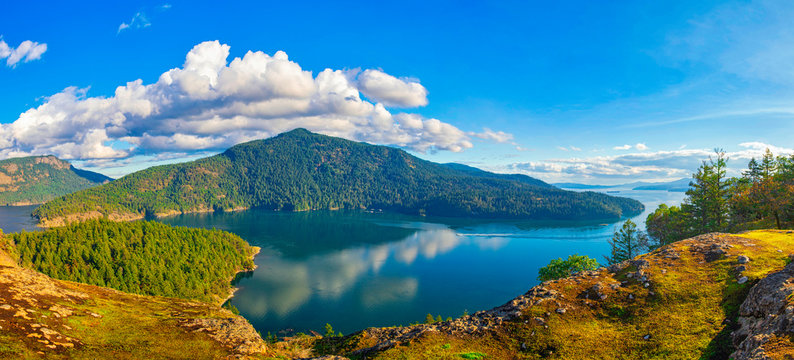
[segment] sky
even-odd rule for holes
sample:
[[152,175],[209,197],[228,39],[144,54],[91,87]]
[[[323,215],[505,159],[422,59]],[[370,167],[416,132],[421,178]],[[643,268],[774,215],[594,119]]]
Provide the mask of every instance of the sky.
[[7,3],[0,12],[0,158],[53,154],[80,167],[116,177],[153,165],[190,160],[214,154],[240,142],[271,137],[297,127],[359,141],[395,146],[430,161],[463,163],[497,172],[522,173],[547,181],[598,184],[671,180],[689,176],[717,147],[726,150],[733,176],[767,148],[779,155],[794,154],[794,26],[794,1],[509,1],[291,2],[237,1],[227,4],[199,1],[153,1],[149,2]]

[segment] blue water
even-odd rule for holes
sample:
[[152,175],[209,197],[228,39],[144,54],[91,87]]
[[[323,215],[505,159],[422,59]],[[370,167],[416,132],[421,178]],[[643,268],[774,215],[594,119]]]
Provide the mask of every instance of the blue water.
[[[184,215],[160,220],[168,224],[221,229],[234,232],[262,250],[255,262],[259,267],[251,276],[240,279],[237,285],[240,289],[230,302],[262,333],[322,331],[325,324],[330,322],[336,330],[347,333],[370,326],[391,326],[423,321],[427,314],[455,317],[500,305],[536,285],[537,270],[552,259],[576,253],[593,257],[601,261],[610,250],[607,242],[619,224],[543,222],[497,222],[442,219],[356,212],[330,212],[284,213],[259,210],[250,210],[237,213]],[[622,190],[618,195],[635,198],[646,204],[646,212],[632,219],[642,226],[648,213],[661,203],[679,204],[683,197],[682,193]]]
[[[344,334],[370,326],[404,325],[423,320],[427,314],[455,317],[500,305],[536,285],[537,270],[553,259],[575,253],[591,256],[601,261],[609,251],[608,240],[620,223],[528,222],[509,222],[462,220],[404,216],[394,214],[330,211],[293,213],[249,210],[235,213],[193,214],[161,219],[164,223],[193,227],[216,228],[233,232],[262,249],[255,261],[258,267],[252,274],[237,281],[238,291],[231,302],[262,334],[271,333],[321,331],[327,322]],[[679,204],[684,193],[622,190],[615,195],[634,198],[646,204],[646,211],[632,219],[642,227],[648,213],[661,203]],[[29,215],[34,207],[0,207],[0,228],[7,232],[36,228]]]
[[38,229],[35,219],[31,217],[31,213],[38,205],[33,206],[0,206],[0,228],[5,233],[18,232],[22,230],[32,231]]

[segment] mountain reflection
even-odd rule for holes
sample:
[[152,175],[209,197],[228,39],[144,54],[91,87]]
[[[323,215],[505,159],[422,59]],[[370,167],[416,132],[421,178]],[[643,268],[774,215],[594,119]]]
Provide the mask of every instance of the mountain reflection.
[[[387,243],[358,246],[298,258],[285,256],[277,249],[271,248],[263,250],[256,260],[259,267],[250,278],[242,279],[238,285],[242,288],[232,301],[234,305],[249,317],[262,318],[272,315],[283,318],[315,298],[326,300],[338,300],[351,293],[355,294],[355,300],[367,309],[387,304],[411,302],[417,294],[418,280],[412,277],[380,276],[379,272],[383,266],[391,261],[410,266],[420,258],[429,260],[454,249],[469,239],[442,225],[430,224],[421,224],[420,229],[412,229],[413,233],[400,240]],[[487,237],[474,240],[479,247],[494,247]],[[396,228],[401,227],[412,224],[396,224]]]

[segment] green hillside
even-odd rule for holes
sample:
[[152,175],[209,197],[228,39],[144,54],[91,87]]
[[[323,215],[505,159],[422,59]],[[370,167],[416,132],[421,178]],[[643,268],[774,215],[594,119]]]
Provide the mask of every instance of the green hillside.
[[527,176],[514,179],[495,174],[425,161],[396,148],[366,144],[313,133],[299,129],[268,139],[239,144],[218,155],[187,163],[159,166],[140,171],[99,187],[85,190],[50,201],[33,212],[45,226],[55,226],[76,220],[106,216],[112,219],[130,219],[192,212],[225,210],[256,207],[288,211],[299,211],[319,209],[384,209],[412,214],[461,217],[530,219],[616,219],[622,216],[641,212],[644,205],[634,200],[589,192],[571,192],[550,187],[541,182],[537,184],[527,183]]
[[54,278],[107,287],[135,294],[164,296],[212,302],[224,301],[230,294],[230,280],[237,272],[254,270],[252,258],[257,251],[236,235],[224,231],[175,227],[155,222],[144,221],[128,222],[112,222],[105,220],[90,220],[44,231],[14,233],[9,235],[15,246],[21,265],[34,269]]
[[46,202],[57,197],[105,183],[113,179],[100,174],[75,168],[70,164],[53,156],[33,156],[0,160],[0,205],[21,205],[38,204]]

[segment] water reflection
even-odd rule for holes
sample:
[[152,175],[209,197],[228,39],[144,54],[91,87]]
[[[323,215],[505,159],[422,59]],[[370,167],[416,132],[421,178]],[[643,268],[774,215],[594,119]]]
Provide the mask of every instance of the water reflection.
[[[391,260],[409,266],[418,259],[430,260],[461,245],[464,239],[453,230],[442,226],[433,226],[428,229],[414,229],[414,233],[398,241],[384,244],[359,246],[297,259],[286,258],[277,250],[270,248],[261,254],[255,261],[260,265],[251,278],[241,279],[237,284],[242,288],[232,303],[241,311],[257,318],[265,318],[272,314],[282,319],[315,297],[325,301],[339,300],[358,286],[367,290],[359,293],[358,300],[367,308],[377,307],[385,304],[410,303],[417,294],[418,279],[410,277],[378,276],[381,269]],[[401,223],[393,227],[406,228]],[[477,239],[478,243],[489,243],[481,239]],[[370,277],[362,281],[363,276]]]

